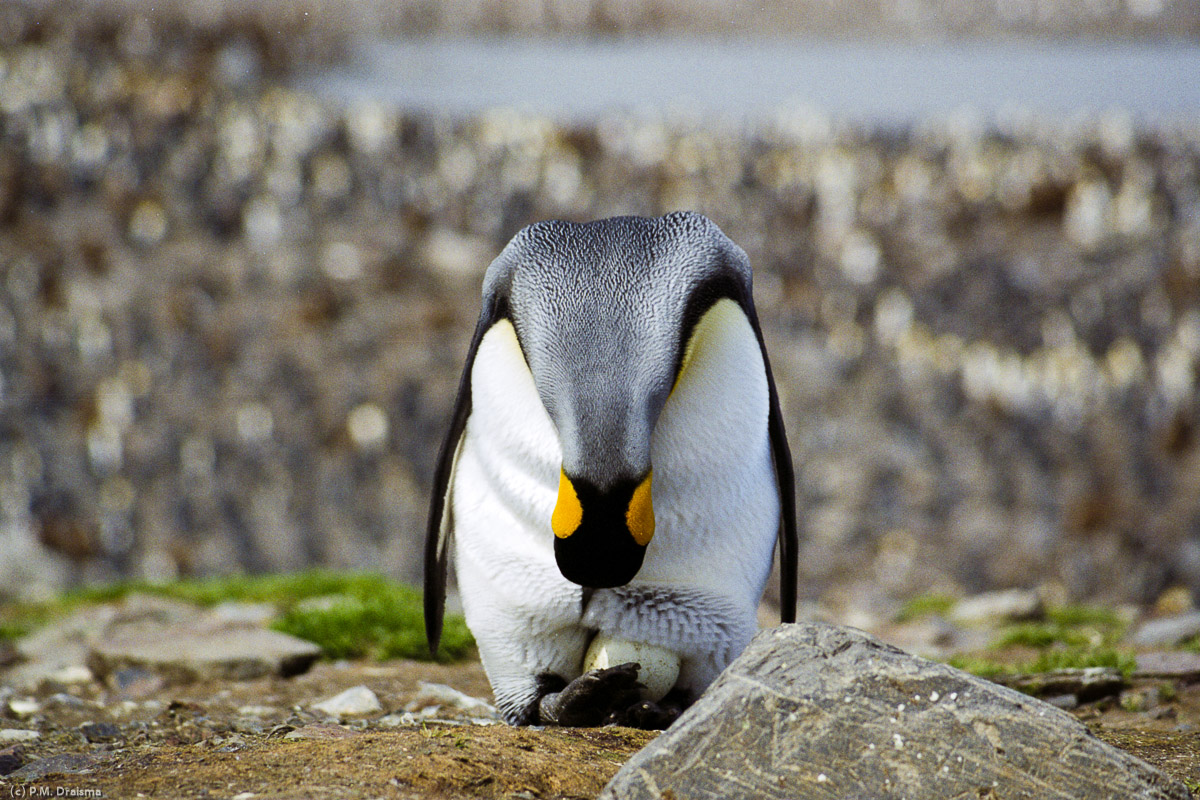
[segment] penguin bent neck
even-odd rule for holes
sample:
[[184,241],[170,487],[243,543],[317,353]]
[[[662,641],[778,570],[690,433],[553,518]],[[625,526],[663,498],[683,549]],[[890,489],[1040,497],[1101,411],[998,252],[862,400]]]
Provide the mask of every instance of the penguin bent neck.
[[[774,496],[767,427],[769,400],[764,364],[754,330],[738,305],[731,300],[719,300],[695,326],[678,379],[652,434],[655,510],[659,528],[634,583],[700,583],[726,592],[730,586],[744,586],[749,593],[760,593],[770,563],[748,562],[738,550],[742,539],[729,530],[772,531],[778,524],[778,498]],[[550,524],[558,486],[562,452],[557,433],[543,406],[511,323],[501,319],[482,338],[471,377],[473,410],[464,439],[465,451],[482,469],[466,472],[487,483],[470,491],[484,490],[511,518],[494,520],[497,526],[512,526],[502,536],[552,558],[553,540]]]

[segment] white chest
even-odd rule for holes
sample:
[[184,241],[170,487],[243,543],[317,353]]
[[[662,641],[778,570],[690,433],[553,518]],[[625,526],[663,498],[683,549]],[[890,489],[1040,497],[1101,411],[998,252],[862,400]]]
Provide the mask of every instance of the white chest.
[[[652,432],[651,451],[656,532],[636,582],[688,584],[720,590],[757,597],[769,566],[780,511],[767,436],[769,395],[762,355],[752,327],[736,303],[720,300],[696,327],[681,374]],[[481,340],[472,372],[472,409],[455,474],[452,502],[458,546],[497,571],[553,565],[553,534],[550,527],[563,455],[556,430],[543,406],[510,322],[501,320]]]

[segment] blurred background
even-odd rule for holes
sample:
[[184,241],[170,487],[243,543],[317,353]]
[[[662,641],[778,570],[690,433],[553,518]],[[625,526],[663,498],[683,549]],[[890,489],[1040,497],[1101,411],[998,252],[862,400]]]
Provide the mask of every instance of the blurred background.
[[1192,0],[699,0],[420,1],[0,2],[0,598],[35,598],[77,584],[325,566],[374,569],[416,583],[431,472],[477,312],[481,273],[510,236],[532,220],[701,210],[747,250],[756,271],[755,295],[788,421],[802,518],[801,594],[828,604],[884,610],[920,593],[962,595],[1015,586],[1056,600],[1149,603],[1169,591],[1200,592],[1200,5]]

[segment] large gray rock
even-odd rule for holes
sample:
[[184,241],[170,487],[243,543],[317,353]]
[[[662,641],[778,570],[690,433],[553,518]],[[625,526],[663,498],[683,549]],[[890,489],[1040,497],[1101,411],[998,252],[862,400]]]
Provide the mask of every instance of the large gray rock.
[[911,656],[858,630],[818,624],[796,624],[762,632],[716,682],[670,729],[627,762],[601,794],[601,800],[740,798],[918,800],[1027,798],[1031,800],[1191,798],[1186,787],[1135,757],[1095,739],[1078,720],[1048,704],[942,664]]

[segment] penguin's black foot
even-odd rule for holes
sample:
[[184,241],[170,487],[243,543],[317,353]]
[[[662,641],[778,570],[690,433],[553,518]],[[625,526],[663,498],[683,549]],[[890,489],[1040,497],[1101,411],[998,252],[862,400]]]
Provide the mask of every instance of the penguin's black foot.
[[691,703],[691,693],[684,690],[674,689],[659,702],[640,701],[619,712],[615,712],[606,720],[608,723],[647,730],[664,730],[674,722]]
[[574,680],[559,691],[546,694],[540,698],[538,707],[540,723],[544,724],[577,727],[595,727],[606,723],[611,716],[638,703],[640,685],[636,680],[641,665],[632,662],[608,668],[587,672]]

